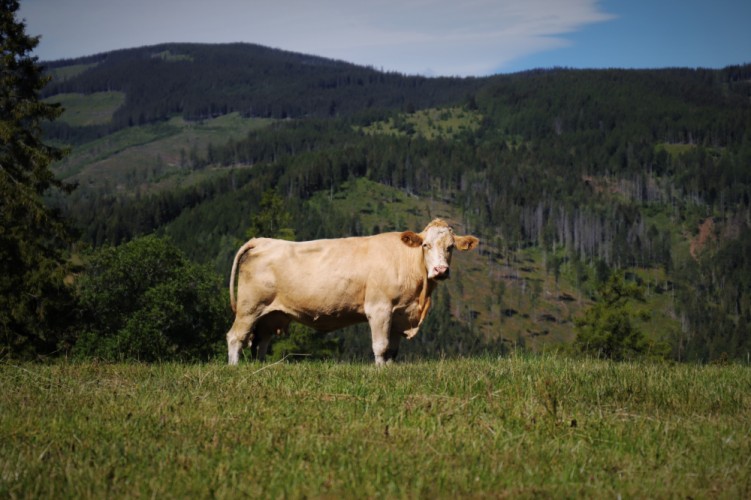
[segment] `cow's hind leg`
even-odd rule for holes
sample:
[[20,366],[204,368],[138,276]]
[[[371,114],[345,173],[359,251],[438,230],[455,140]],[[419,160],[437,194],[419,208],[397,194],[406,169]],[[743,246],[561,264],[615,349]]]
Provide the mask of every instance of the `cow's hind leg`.
[[258,320],[257,325],[255,329],[253,343],[256,349],[256,358],[260,361],[264,360],[273,337],[287,333],[290,319],[287,315],[279,311],[276,311],[268,313]]
[[252,323],[237,315],[231,328],[227,333],[228,359],[228,364],[233,365],[237,365],[239,360],[239,356],[242,349],[249,339],[252,327]]
[[238,364],[240,353],[243,347],[247,346],[251,339],[251,335],[256,321],[259,314],[243,314],[238,312],[231,328],[227,334],[228,358],[228,364],[233,365]]
[[259,324],[255,330],[252,345],[255,357],[259,361],[264,361],[273,335],[271,331]]
[[395,361],[397,357],[399,349],[400,342],[403,336],[404,335],[400,332],[391,331],[389,335],[388,344],[386,350],[384,354],[384,359],[386,363],[390,363]]

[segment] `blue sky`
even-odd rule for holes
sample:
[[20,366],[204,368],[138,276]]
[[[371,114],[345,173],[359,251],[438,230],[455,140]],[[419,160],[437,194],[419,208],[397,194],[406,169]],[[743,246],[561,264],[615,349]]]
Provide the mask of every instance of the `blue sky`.
[[615,17],[607,22],[590,24],[566,36],[569,46],[536,53],[499,68],[502,72],[554,66],[590,68],[624,67],[628,68],[695,67],[719,68],[734,64],[751,63],[751,0],[733,0],[633,1],[601,1],[602,9]]
[[649,68],[681,66],[718,68],[751,61],[751,0],[366,0],[64,0],[22,0],[19,16],[27,21],[27,34],[43,36],[35,54],[45,61],[166,42],[247,42],[332,58],[409,74],[475,76],[513,72],[542,67],[602,68],[606,67]]

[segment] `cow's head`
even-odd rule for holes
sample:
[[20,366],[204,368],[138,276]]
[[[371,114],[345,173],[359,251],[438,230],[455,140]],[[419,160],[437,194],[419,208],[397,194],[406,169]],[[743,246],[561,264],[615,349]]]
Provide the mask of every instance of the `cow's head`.
[[449,277],[452,251],[456,248],[462,251],[472,250],[478,245],[479,239],[473,236],[457,236],[444,220],[435,219],[419,234],[407,230],[401,234],[401,240],[410,247],[422,247],[424,260],[429,279],[443,280]]

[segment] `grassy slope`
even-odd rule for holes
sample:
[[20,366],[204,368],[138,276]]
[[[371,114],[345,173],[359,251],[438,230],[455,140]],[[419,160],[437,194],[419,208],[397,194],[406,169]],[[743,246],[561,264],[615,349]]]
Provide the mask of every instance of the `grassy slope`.
[[[269,124],[272,120],[262,119],[244,119],[237,112],[202,122],[189,122],[177,117],[168,122],[127,128],[75,148],[71,154],[54,166],[56,173],[62,179],[78,181],[84,185],[130,192],[171,188],[193,174],[179,165],[188,159],[193,150],[202,158],[209,143],[221,144],[229,140],[243,137],[251,131]],[[59,120],[73,126],[105,125],[111,122],[113,114],[125,101],[125,94],[121,92],[99,92],[87,95],[79,94],[59,94],[46,99],[47,102],[60,103],[65,110]],[[64,79],[67,67],[53,71],[55,78]],[[70,69],[72,75],[85,70],[87,66],[77,66]],[[206,173],[197,173],[195,177],[204,177]],[[159,57],[170,57],[168,51]]]
[[138,188],[145,190],[161,189],[174,187],[178,179],[185,176],[184,168],[180,168],[181,154],[188,158],[194,148],[202,158],[209,143],[221,144],[231,139],[243,137],[253,130],[267,125],[272,121],[265,119],[245,119],[234,113],[202,122],[188,122],[178,117],[165,123],[128,128],[114,133],[76,148],[71,155],[55,166],[58,177],[69,180],[77,180],[87,186],[107,186],[111,189],[134,191]]
[[744,498],[751,496],[751,427],[751,372],[747,367],[612,363],[545,356],[421,362],[378,369],[371,365],[313,363],[261,365],[248,363],[232,369],[221,364],[177,365],[62,363],[49,366],[0,364],[0,496],[7,497],[299,497],[422,497],[491,496]]
[[45,99],[45,102],[61,104],[64,109],[63,113],[58,120],[75,127],[107,124],[111,122],[113,114],[125,101],[125,94],[121,92],[99,92],[88,95],[78,94],[61,94]]

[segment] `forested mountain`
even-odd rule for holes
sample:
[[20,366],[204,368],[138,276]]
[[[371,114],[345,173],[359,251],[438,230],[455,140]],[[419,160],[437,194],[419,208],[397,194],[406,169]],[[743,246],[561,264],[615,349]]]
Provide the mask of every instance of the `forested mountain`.
[[193,259],[213,264],[222,275],[267,191],[282,197],[298,239],[330,237],[406,228],[417,230],[433,216],[442,215],[483,240],[480,255],[465,261],[440,300],[454,318],[435,317],[435,341],[450,349],[460,323],[465,340],[488,343],[499,341],[535,348],[572,340],[575,318],[616,269],[647,289],[641,327],[652,337],[668,344],[675,359],[703,360],[748,356],[751,344],[751,65],[723,69],[605,70],[592,71],[553,69],[475,79],[410,77],[313,57],[246,45],[214,46],[175,44],[113,52],[78,60],[47,63],[54,79],[44,92],[50,100],[72,94],[120,93],[106,120],[90,126],[66,118],[46,131],[51,138],[76,143],[70,158],[57,166],[60,174],[81,184],[70,197],[55,201],[79,225],[82,240],[92,246],[121,243],[150,232],[166,234]]
[[[131,126],[156,122],[179,114],[189,120],[201,120],[236,112],[245,117],[283,118],[333,117],[358,113],[368,109],[412,109],[429,107],[457,101],[480,85],[476,79],[427,78],[383,72],[338,61],[247,44],[213,45],[187,44],[168,44],[105,53],[70,61],[66,60],[47,63],[48,70],[56,77],[42,96],[70,93],[125,92],[126,99],[107,125],[89,130],[85,138]],[[58,125],[51,134],[76,138],[76,134]]]

